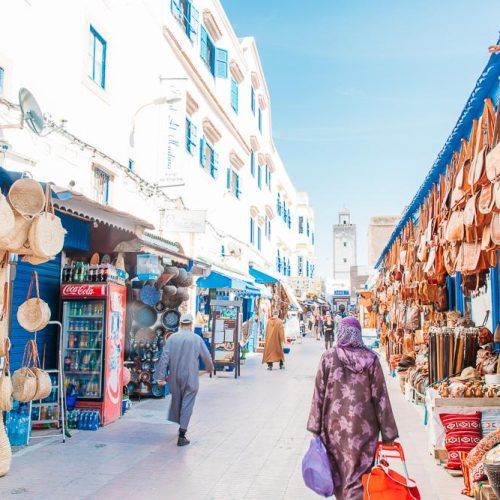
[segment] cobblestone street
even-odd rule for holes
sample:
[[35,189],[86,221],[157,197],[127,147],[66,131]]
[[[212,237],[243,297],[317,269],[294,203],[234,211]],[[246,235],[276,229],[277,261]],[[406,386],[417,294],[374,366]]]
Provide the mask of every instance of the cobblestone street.
[[[81,498],[104,499],[270,499],[298,499],[318,498],[303,486],[300,469],[301,459],[310,439],[305,427],[313,385],[313,379],[323,344],[307,338],[302,345],[293,346],[289,356],[286,370],[268,372],[260,363],[260,357],[251,357],[242,368],[242,378],[235,381],[229,374],[212,379],[202,376],[200,393],[189,433],[192,444],[184,448],[176,448],[177,426],[165,423],[165,401],[147,400],[135,405],[132,411],[119,421],[96,432],[78,432],[64,445],[58,442],[38,446],[36,454],[29,450],[15,456],[10,474],[0,481],[0,498],[37,499]],[[413,406],[403,400],[394,381],[388,380],[393,403],[407,456],[410,473],[417,481],[424,499],[452,500],[460,497],[461,481],[450,477],[426,454],[426,435],[418,413]]]

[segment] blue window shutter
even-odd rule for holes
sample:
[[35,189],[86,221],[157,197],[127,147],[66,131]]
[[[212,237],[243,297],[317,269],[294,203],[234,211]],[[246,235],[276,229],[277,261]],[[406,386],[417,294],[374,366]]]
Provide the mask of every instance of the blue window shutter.
[[181,19],[180,1],[178,0],[171,0],[171,11],[175,17],[179,20]]
[[258,127],[260,132],[262,132],[262,112],[259,106],[258,113]]
[[200,54],[202,59],[206,64],[210,64],[209,60],[208,49],[208,35],[206,30],[203,25],[202,27],[201,25],[200,47]]
[[229,168],[227,168],[227,189],[230,190],[231,188],[231,169]]
[[199,13],[198,11],[191,3],[190,6],[189,32],[189,37],[192,42],[195,42],[199,27]]
[[191,121],[190,124],[190,132],[191,148],[191,152],[194,153],[194,151],[197,145],[197,128]]
[[221,78],[227,78],[228,74],[228,51],[225,49],[215,48],[215,72],[214,76]]
[[234,78],[231,78],[231,105],[233,109],[237,114],[238,112],[238,85]]
[[261,165],[258,165],[258,180],[257,178],[258,187],[261,188],[262,184],[262,170]]
[[238,174],[236,174],[236,187],[235,185],[236,193],[236,197],[239,199],[241,195],[240,184],[240,178]]
[[258,226],[257,231],[257,245],[259,252],[261,249],[261,228],[262,227]]
[[250,152],[250,162],[251,174],[254,178],[255,176],[255,157],[254,152],[252,149]]
[[4,87],[4,68],[0,67],[0,94],[3,93]]
[[253,114],[255,115],[255,92],[253,86],[251,88],[251,109]]
[[250,221],[250,243],[254,244],[254,220],[251,216]]
[[211,174],[214,179],[218,179],[219,161],[218,154],[214,151],[212,155],[211,168]]
[[205,154],[204,141],[204,137],[201,137],[200,140],[200,156],[199,154],[200,164],[203,168],[205,164],[205,160],[204,156]]

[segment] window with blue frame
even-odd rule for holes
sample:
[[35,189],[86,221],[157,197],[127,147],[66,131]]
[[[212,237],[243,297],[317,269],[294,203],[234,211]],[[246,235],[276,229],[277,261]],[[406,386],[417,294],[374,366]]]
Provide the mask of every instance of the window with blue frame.
[[234,168],[228,168],[227,173],[227,188],[235,197],[239,199],[241,195],[240,186],[240,179],[238,174]]
[[129,171],[134,171],[134,161],[131,159],[129,159],[128,163],[128,167]]
[[109,205],[110,185],[110,176],[105,172],[98,167],[94,167],[94,197],[95,201],[104,205]]
[[297,264],[298,264],[297,268],[298,272],[298,276],[302,276],[303,274],[303,258],[302,256],[298,256],[298,259]]
[[258,113],[258,127],[260,132],[262,132],[262,112],[260,107],[259,106]]
[[256,109],[255,102],[255,91],[252,85],[251,87],[251,110],[254,115],[255,115],[255,107]]
[[312,245],[315,245],[315,234],[316,233],[312,232]]
[[201,26],[201,47],[200,54],[202,59],[213,76],[221,78],[227,78],[228,74],[228,52],[224,49],[216,47],[209,35],[204,26]]
[[309,238],[310,235],[310,225],[308,219],[307,222],[307,231],[306,233]]
[[281,273],[282,267],[282,263],[280,254],[280,250],[278,248],[277,253],[277,258],[276,267],[278,272]]
[[306,275],[309,279],[310,275],[310,265],[308,259],[306,262]]
[[3,67],[0,67],[0,94],[2,94],[4,90],[4,84],[5,76],[5,72]]
[[204,137],[200,141],[200,165],[216,180],[218,176],[218,156],[213,147],[208,143]]
[[252,216],[250,219],[250,243],[253,244],[255,243],[255,220]]
[[260,226],[258,226],[257,229],[257,248],[260,252],[261,251],[262,245],[262,231]]
[[257,174],[257,183],[260,190],[262,187],[262,169],[261,165],[258,165]]
[[291,212],[292,211],[288,210],[288,218],[287,222],[286,222],[289,229],[291,229],[292,225],[292,219]]
[[197,128],[192,122],[189,118],[186,118],[186,151],[192,155],[196,152],[197,138]]
[[299,234],[303,234],[304,232],[304,218],[303,216],[299,216],[298,221],[298,232]]
[[239,97],[239,93],[238,84],[234,78],[231,78],[231,106],[235,113],[238,113]]
[[290,278],[291,274],[291,267],[290,258],[288,258],[287,266],[288,274],[287,274]]
[[253,150],[251,150],[250,153],[250,168],[252,177],[255,177],[255,155]]
[[268,165],[266,163],[265,168],[265,182],[268,187],[270,183],[270,170]]
[[281,196],[279,192],[277,195],[277,213],[280,217],[282,213],[282,211]]
[[195,42],[199,27],[199,13],[190,0],[171,0],[171,12],[183,27],[186,34],[191,41]]
[[105,89],[106,81],[106,50],[107,44],[103,37],[98,33],[91,24],[89,35],[89,66],[88,75],[90,79],[94,81],[97,85],[103,89]]

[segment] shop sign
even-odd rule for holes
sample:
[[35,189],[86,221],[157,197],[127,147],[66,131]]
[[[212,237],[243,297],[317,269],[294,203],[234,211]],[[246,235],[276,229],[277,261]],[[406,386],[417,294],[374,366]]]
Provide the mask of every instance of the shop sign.
[[334,296],[341,297],[348,297],[350,294],[349,290],[335,290],[333,294]]
[[86,285],[68,284],[62,286],[62,295],[65,297],[83,298],[87,298],[106,297],[106,285]]
[[206,217],[206,210],[165,210],[165,230],[170,232],[189,233],[205,233]]
[[176,81],[175,83],[171,83],[168,88],[170,96],[177,97],[178,101],[168,104],[168,109],[167,126],[168,130],[167,135],[167,157],[165,167],[160,174],[159,184],[163,187],[172,187],[185,185],[183,170],[181,163],[181,156],[183,152],[183,147],[186,135],[186,122],[185,118],[186,102],[186,85],[184,81]]

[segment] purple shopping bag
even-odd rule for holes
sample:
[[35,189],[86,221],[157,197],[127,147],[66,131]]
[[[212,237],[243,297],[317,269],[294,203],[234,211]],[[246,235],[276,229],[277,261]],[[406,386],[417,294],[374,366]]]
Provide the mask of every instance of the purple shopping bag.
[[302,474],[305,485],[321,496],[328,497],[332,496],[334,492],[334,485],[331,468],[330,461],[325,447],[319,436],[311,440],[310,446],[302,461]]

